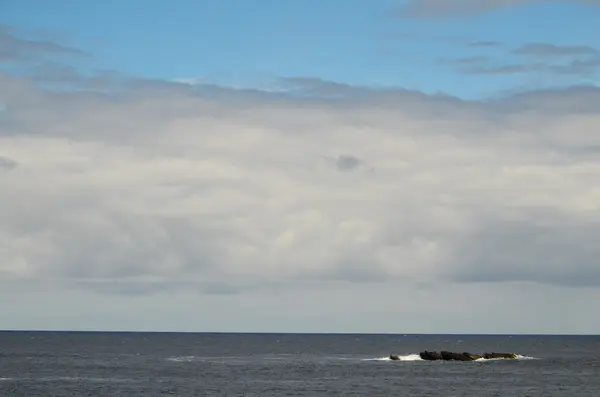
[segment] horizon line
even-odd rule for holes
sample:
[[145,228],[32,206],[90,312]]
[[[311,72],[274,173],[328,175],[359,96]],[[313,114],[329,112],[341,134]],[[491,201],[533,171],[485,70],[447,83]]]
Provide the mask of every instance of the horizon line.
[[560,336],[600,336],[600,334],[586,333],[484,333],[469,333],[447,332],[434,333],[432,332],[416,333],[412,332],[407,333],[399,332],[315,332],[301,331],[297,332],[285,331],[187,331],[171,331],[131,330],[79,330],[57,329],[0,329],[0,333],[121,333],[160,334],[211,334],[234,335],[354,335],[377,336],[387,335],[392,336]]

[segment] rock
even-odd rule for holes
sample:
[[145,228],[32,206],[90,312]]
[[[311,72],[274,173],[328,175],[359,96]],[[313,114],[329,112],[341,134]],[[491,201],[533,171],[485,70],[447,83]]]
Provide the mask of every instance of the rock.
[[426,360],[432,361],[435,360],[442,360],[442,357],[440,353],[434,351],[434,352],[425,351],[419,353],[421,359]]
[[431,361],[441,360],[450,361],[472,361],[477,360],[483,358],[485,359],[496,358],[513,359],[518,357],[518,355],[513,353],[484,353],[483,355],[473,354],[466,352],[459,353],[446,351],[436,352],[427,351],[419,352],[420,359]]
[[497,353],[491,352],[493,353],[484,353],[482,358],[489,359],[501,358],[506,359],[514,359],[518,357],[518,355],[513,353]]
[[466,352],[460,353],[456,353],[444,351],[443,352],[442,350],[441,355],[444,360],[463,361],[472,361],[476,359],[471,353]]
[[392,360],[399,360],[399,356],[397,355],[390,355],[389,359]]

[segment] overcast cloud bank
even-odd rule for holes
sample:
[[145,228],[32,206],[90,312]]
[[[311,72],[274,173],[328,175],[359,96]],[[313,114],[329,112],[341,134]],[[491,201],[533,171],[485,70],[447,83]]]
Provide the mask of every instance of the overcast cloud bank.
[[[281,314],[301,296],[307,303],[295,308],[299,316],[317,321],[338,312],[345,320],[328,320],[329,327],[338,327],[361,310],[376,323],[397,309],[414,320],[424,313],[467,318],[502,300],[497,329],[507,319],[518,321],[537,309],[527,306],[550,298],[558,308],[566,287],[599,287],[600,183],[600,89],[590,86],[520,93],[491,101],[467,101],[447,95],[428,95],[410,90],[357,87],[311,78],[281,79],[282,91],[240,90],[220,86],[143,80],[115,76],[64,78],[62,90],[50,89],[39,79],[6,72],[0,74],[0,270],[0,281],[6,297],[28,288],[35,297],[42,285],[64,291],[48,307],[62,302],[77,313],[69,291],[83,291],[109,303],[121,296],[149,296],[147,304],[166,314],[170,309],[151,296],[171,293],[171,303],[189,309],[180,294],[206,296],[198,311],[210,314],[209,303],[241,294],[260,316],[267,309]],[[342,303],[359,293],[369,296],[352,308]],[[436,320],[428,318],[414,330],[435,329]],[[510,311],[524,296],[529,300],[520,314]],[[67,51],[62,47],[30,47],[37,51]],[[488,291],[478,307],[471,296]],[[587,299],[598,290],[572,293]],[[338,297],[319,309],[327,294]],[[223,313],[238,313],[225,303]],[[581,302],[571,296],[564,305]],[[113,314],[125,322],[128,313]],[[417,307],[407,303],[419,296]]]

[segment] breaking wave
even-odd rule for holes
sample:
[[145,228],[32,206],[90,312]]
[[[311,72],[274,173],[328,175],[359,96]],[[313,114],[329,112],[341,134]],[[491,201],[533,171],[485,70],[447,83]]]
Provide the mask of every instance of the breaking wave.
[[[517,354],[517,357],[513,360],[538,360],[538,358],[527,356]],[[508,360],[504,358],[493,358],[489,359],[481,358],[482,359],[473,360],[479,362],[499,361]]]
[[410,354],[406,355],[400,355],[398,356],[398,360],[391,360],[389,356],[387,357],[373,358],[369,359],[365,359],[362,361],[423,361],[419,355],[420,354]]

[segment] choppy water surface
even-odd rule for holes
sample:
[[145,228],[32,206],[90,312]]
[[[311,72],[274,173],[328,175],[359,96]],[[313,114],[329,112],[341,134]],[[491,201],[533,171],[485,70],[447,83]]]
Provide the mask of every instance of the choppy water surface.
[[[250,334],[104,333],[0,332],[0,396],[158,396],[166,395],[189,396],[489,396],[600,396],[600,336],[526,336],[362,335]],[[516,360],[480,360],[473,362],[428,362],[419,359],[418,352],[423,350],[468,351],[474,353],[493,352],[514,352],[523,356]],[[401,361],[391,361],[386,358],[391,354],[401,355]]]

